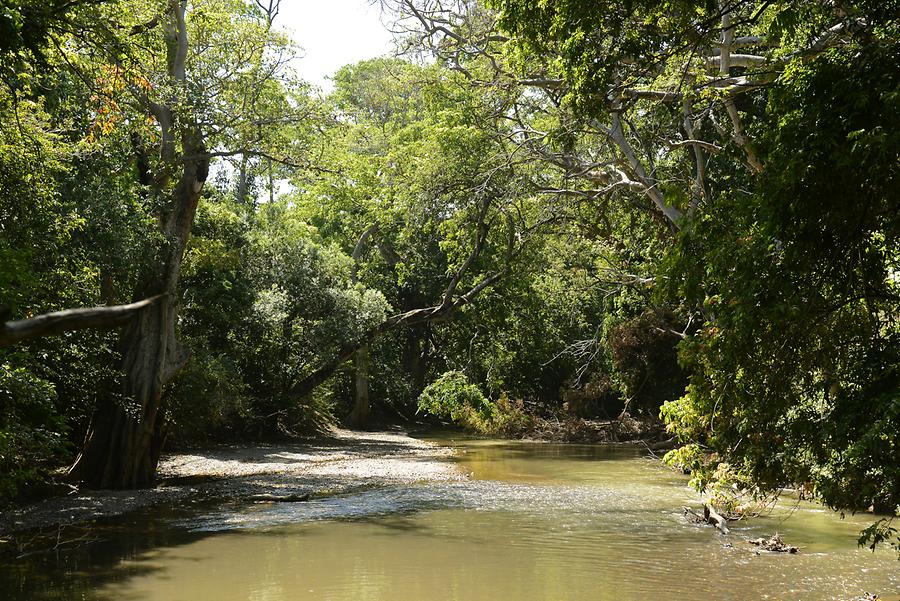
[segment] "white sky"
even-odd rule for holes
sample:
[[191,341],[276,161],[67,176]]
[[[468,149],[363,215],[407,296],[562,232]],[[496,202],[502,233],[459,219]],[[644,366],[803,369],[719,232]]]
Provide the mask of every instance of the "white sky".
[[304,50],[304,57],[296,62],[295,67],[301,76],[311,83],[328,91],[332,89],[332,83],[326,79],[343,65],[390,53],[392,49],[391,35],[382,24],[380,6],[371,4],[370,0],[281,0],[280,11],[275,21],[275,25],[291,32],[293,38]]

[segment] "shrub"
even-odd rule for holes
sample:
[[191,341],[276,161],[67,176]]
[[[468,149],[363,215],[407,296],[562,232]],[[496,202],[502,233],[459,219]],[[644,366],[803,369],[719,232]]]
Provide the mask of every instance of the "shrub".
[[509,399],[506,393],[502,393],[496,403],[485,397],[477,385],[471,384],[463,373],[456,371],[449,371],[440,376],[437,380],[425,388],[419,397],[417,413],[426,413],[440,418],[447,419],[458,425],[481,434],[495,434],[514,435],[527,431],[533,424],[533,418],[524,411],[524,403],[520,400],[514,401]]
[[247,387],[241,379],[239,370],[231,358],[224,353],[214,352],[202,344],[203,340],[190,340],[195,344],[191,350],[191,359],[167,391],[169,406],[169,441],[177,445],[194,444],[207,444],[214,441],[239,439],[245,426],[251,417],[250,402],[246,393]]
[[63,417],[57,412],[54,404],[56,393],[52,384],[35,376],[23,368],[13,368],[7,364],[0,364],[0,503],[10,500],[20,492],[22,487],[43,477],[53,460],[64,453],[67,445],[65,435],[68,429]]
[[497,409],[491,401],[487,399],[476,385],[470,383],[465,375],[458,371],[448,371],[443,374],[435,381],[428,385],[420,395],[418,401],[417,413],[426,413],[442,419],[448,419],[460,425],[471,426],[476,430],[483,431],[477,425],[482,422],[487,423],[491,421]]
[[504,392],[497,401],[497,410],[494,414],[491,424],[492,428],[490,432],[507,436],[521,435],[527,432],[533,428],[535,423],[535,417],[524,410],[524,403],[522,399],[513,400]]

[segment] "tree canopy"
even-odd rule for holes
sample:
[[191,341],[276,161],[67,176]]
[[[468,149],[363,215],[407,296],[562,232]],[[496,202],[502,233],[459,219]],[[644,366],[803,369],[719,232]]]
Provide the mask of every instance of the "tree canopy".
[[545,416],[661,420],[682,446],[666,457],[723,504],[726,490],[763,497],[790,485],[838,510],[879,512],[867,540],[888,539],[900,502],[900,9],[896,1],[597,0],[387,0],[402,54],[344,66],[326,95],[300,79],[293,67],[299,48],[278,26],[277,5],[239,0],[87,0],[43,2],[0,2],[0,412],[0,495],[11,499],[54,466],[69,462],[73,479],[104,487],[150,486],[164,445],[295,436],[344,420],[364,428],[372,420],[448,419],[489,433],[521,434]]

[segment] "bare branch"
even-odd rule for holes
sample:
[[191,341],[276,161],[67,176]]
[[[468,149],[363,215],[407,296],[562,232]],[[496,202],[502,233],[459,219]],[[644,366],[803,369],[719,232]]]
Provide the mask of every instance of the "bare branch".
[[[763,172],[763,167],[744,131],[739,113],[732,95],[725,95],[724,104],[733,125],[733,139],[737,145],[743,149],[746,155],[748,164],[753,172],[758,173]],[[722,11],[722,41],[720,61],[720,74],[726,78],[730,76],[731,52],[734,36],[731,13],[724,5],[725,0],[721,0],[723,6]]]
[[765,38],[761,36],[740,36],[734,38],[731,45],[732,49],[750,46],[767,46],[768,44]]
[[[764,56],[744,54],[729,54],[727,58],[731,67],[754,68],[764,65],[771,60]],[[716,56],[709,56],[704,59],[708,68],[716,68],[720,66],[723,59],[725,59],[724,44],[722,55]]]
[[645,168],[634,152],[634,151],[624,134],[621,123],[621,116],[615,111],[612,117],[612,127],[607,129],[600,126],[618,146],[636,176],[639,182],[643,183],[645,188],[644,192],[653,202],[656,207],[668,220],[673,226],[678,227],[678,222],[683,216],[680,210],[666,203],[664,196],[655,179],[648,175]]
[[265,16],[269,27],[271,28],[274,20],[279,13],[281,0],[254,0],[255,4],[261,9]]
[[714,145],[694,139],[694,126],[692,118],[690,103],[686,98],[683,104],[683,127],[689,140],[681,142],[669,142],[670,147],[676,148],[685,145],[691,145],[695,164],[695,179],[693,189],[693,194],[688,211],[689,217],[693,217],[701,200],[708,200],[707,189],[706,161],[704,151],[708,147],[712,147],[711,152],[715,153],[721,150]]
[[122,326],[143,310],[159,302],[168,295],[161,294],[131,304],[72,309],[49,313],[21,320],[7,322],[0,325],[0,346],[8,346],[25,340],[59,334],[69,331],[94,328],[113,328]]
[[457,308],[472,302],[477,295],[490,286],[494,284],[509,272],[509,265],[502,270],[491,274],[466,293],[458,297],[448,306],[438,305],[413,310],[390,317],[364,335],[360,340],[342,346],[333,359],[324,364],[293,386],[290,391],[291,395],[300,396],[308,394],[319,385],[326,381],[343,363],[351,359],[359,349],[368,345],[383,334],[397,327],[414,325],[424,323],[442,321],[449,319]]
[[722,147],[707,141],[696,139],[689,139],[685,140],[671,141],[666,142],[668,146],[673,149],[681,148],[687,146],[698,146],[707,151],[713,154],[721,153]]
[[456,289],[460,281],[472,264],[479,256],[486,240],[489,229],[489,224],[486,219],[488,210],[491,204],[489,199],[485,199],[480,207],[477,219],[476,230],[476,239],[472,250],[469,255],[454,275],[447,287],[441,305],[442,309],[448,307],[451,303],[452,296]]
[[680,92],[661,90],[647,90],[631,88],[624,88],[621,93],[624,98],[654,100],[664,102],[670,102],[680,100],[682,96]]
[[787,62],[795,58],[801,58],[805,60],[817,55],[831,47],[839,44],[844,38],[844,34],[854,35],[863,31],[868,27],[868,23],[863,19],[846,19],[841,22],[831,27],[815,38],[809,46],[805,48],[792,53],[784,58],[782,62]]
[[556,78],[542,78],[537,77],[533,78],[518,79],[517,83],[524,86],[533,87],[544,89],[557,90],[563,89],[565,86],[564,80]]

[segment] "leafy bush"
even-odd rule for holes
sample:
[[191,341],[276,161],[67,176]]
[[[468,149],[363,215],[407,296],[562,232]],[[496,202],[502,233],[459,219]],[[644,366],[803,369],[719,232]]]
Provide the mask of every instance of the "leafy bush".
[[500,434],[511,435],[526,431],[532,424],[532,417],[525,412],[523,402],[510,400],[506,393],[502,393],[496,403],[485,397],[478,387],[470,382],[463,372],[449,371],[440,376],[436,381],[426,387],[419,397],[417,413],[425,413],[441,418],[450,420],[456,424],[482,434]]
[[67,426],[63,417],[56,410],[54,402],[56,395],[53,385],[22,368],[15,368],[3,363],[0,367],[0,502],[7,501],[20,492],[22,487],[41,478],[52,460],[65,452],[67,444],[65,437]]
[[497,410],[494,414],[491,424],[491,433],[509,436],[520,435],[532,429],[535,422],[534,416],[524,410],[524,403],[522,399],[513,400],[504,392],[496,402]]
[[448,371],[443,374],[435,381],[428,385],[420,395],[418,401],[417,413],[426,413],[442,419],[448,419],[461,425],[474,426],[481,422],[489,423],[497,410],[497,406],[484,396],[478,386],[471,384],[464,373],[457,371]]
[[170,439],[176,444],[197,444],[220,440],[232,440],[241,437],[243,427],[251,418],[250,400],[246,393],[247,385],[241,380],[239,371],[233,360],[225,354],[214,352],[198,343],[203,341],[191,340],[195,344],[191,350],[191,359],[183,371],[177,377],[168,393],[170,405],[169,422]]
[[246,208],[232,201],[224,190],[200,203],[196,225],[185,260],[182,313],[178,331],[191,353],[191,360],[169,391],[171,431],[178,444],[202,444],[216,441],[291,436],[324,430],[334,420],[335,390],[343,385],[337,377],[309,395],[298,394],[293,387],[318,366],[328,361],[384,320],[389,307],[382,293],[352,282],[350,258],[336,246],[323,244],[296,211],[281,202],[267,205],[265,215],[251,215]]

